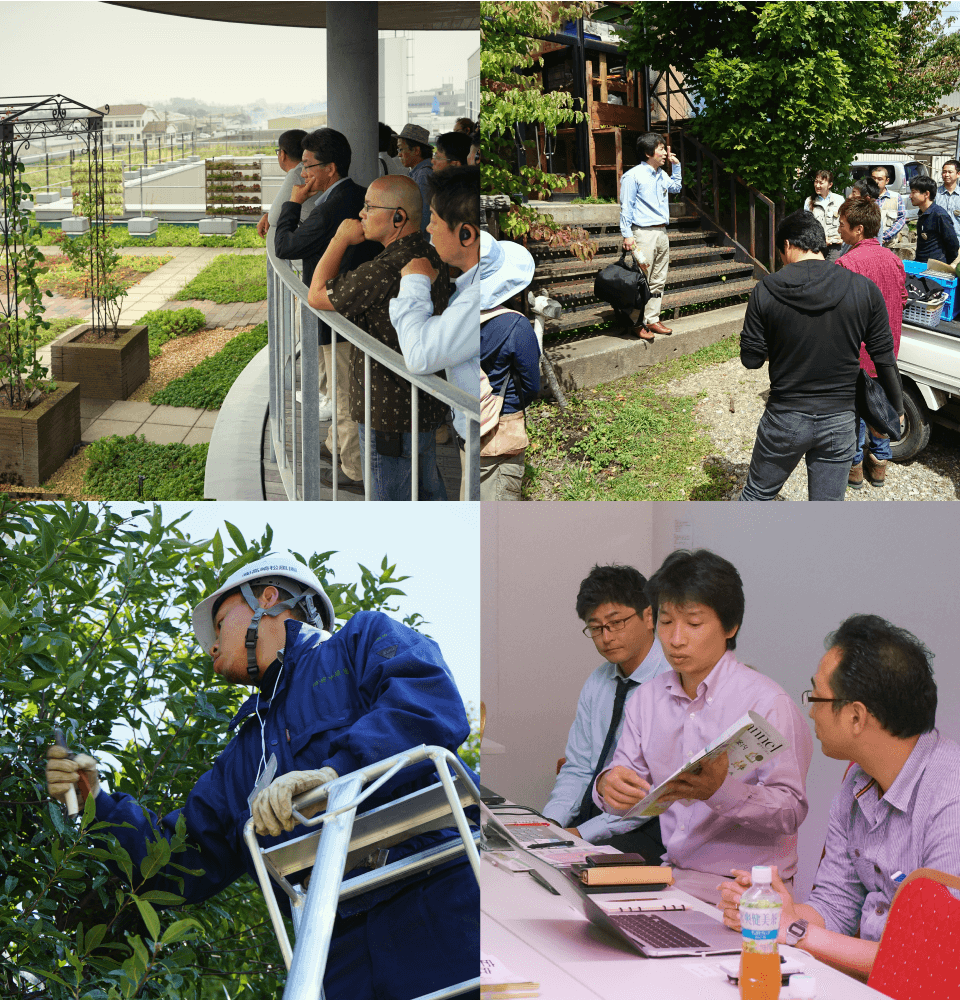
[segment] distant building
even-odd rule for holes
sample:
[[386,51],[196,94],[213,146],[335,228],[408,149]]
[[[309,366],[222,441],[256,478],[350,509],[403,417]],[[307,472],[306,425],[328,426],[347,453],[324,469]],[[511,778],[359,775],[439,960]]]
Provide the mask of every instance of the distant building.
[[[142,139],[146,125],[159,119],[157,112],[151,107],[140,104],[132,105],[112,105],[103,120],[103,138],[106,143],[137,141]],[[106,107],[100,107],[98,111],[104,112]]]
[[270,129],[280,129],[284,130],[298,128],[306,130],[312,130],[327,126],[327,113],[311,113],[297,116],[293,115],[269,119],[266,126]]
[[[409,93],[407,101],[407,120],[412,122],[415,118],[436,113],[442,118],[464,116],[466,109],[465,91],[454,91],[453,83],[443,83],[439,89],[421,91]],[[434,113],[435,101],[438,110]]]
[[468,64],[465,97],[466,107],[464,116],[476,121],[480,114],[480,48],[468,58]]

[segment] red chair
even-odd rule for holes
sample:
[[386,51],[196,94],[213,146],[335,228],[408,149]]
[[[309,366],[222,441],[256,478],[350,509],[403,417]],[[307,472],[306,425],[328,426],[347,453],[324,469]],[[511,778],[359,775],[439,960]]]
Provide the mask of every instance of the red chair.
[[954,885],[960,884],[956,877],[921,869],[904,882],[895,896],[868,982],[869,986],[896,1000],[960,1000],[960,902],[939,881],[943,879]]

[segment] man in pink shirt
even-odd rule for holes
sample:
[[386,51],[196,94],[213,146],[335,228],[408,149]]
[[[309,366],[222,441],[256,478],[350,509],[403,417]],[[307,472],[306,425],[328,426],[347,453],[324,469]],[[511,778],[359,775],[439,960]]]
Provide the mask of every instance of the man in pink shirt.
[[593,798],[604,811],[623,814],[750,709],[770,721],[783,736],[788,746],[771,761],[742,778],[727,776],[729,762],[726,753],[673,783],[665,799],[672,803],[660,817],[665,854],[662,860],[673,867],[677,886],[708,902],[719,902],[719,877],[754,864],[777,864],[787,881],[792,881],[797,865],[797,830],[807,813],[805,779],[812,754],[812,739],[799,708],[778,683],[737,660],[734,650],[745,607],[740,575],[730,562],[706,550],[672,552],[649,582],[646,593],[656,613],[657,634],[672,670],[646,682],[627,705],[622,735],[609,769],[598,776]]
[[[841,237],[851,249],[836,261],[842,267],[865,276],[878,285],[886,304],[894,346],[894,355],[897,357],[901,335],[903,311],[907,298],[903,263],[895,253],[881,246],[877,237],[881,223],[881,211],[878,203],[870,199],[847,199],[839,208],[839,229]],[[848,485],[854,489],[862,489],[864,482],[864,461],[867,477],[873,487],[884,486],[887,461],[892,458],[889,438],[867,427],[863,419],[859,419],[857,451],[848,478]],[[868,376],[875,379],[878,374],[862,343],[860,353],[860,366]],[[869,431],[869,444],[865,451]]]

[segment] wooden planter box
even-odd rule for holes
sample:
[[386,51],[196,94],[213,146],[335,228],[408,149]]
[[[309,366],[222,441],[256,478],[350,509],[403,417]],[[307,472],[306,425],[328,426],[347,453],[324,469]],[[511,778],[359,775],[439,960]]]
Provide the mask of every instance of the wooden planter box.
[[81,441],[80,404],[80,390],[78,384],[58,381],[58,389],[33,408],[25,411],[0,409],[0,483],[23,486],[37,486],[47,480],[69,457],[73,449]]
[[64,333],[51,343],[51,377],[57,381],[62,380],[79,383],[81,397],[88,398],[125,400],[149,377],[149,352],[148,329],[145,325],[123,326],[118,340],[107,339],[99,343],[75,343],[76,339],[91,329],[91,324],[83,324]]

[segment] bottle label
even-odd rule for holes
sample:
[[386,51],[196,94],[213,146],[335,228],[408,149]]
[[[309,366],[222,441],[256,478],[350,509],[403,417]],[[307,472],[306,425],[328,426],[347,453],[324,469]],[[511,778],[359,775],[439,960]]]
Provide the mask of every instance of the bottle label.
[[743,941],[744,951],[767,953],[776,949],[782,906],[779,902],[761,902],[746,906],[741,906],[740,913]]

